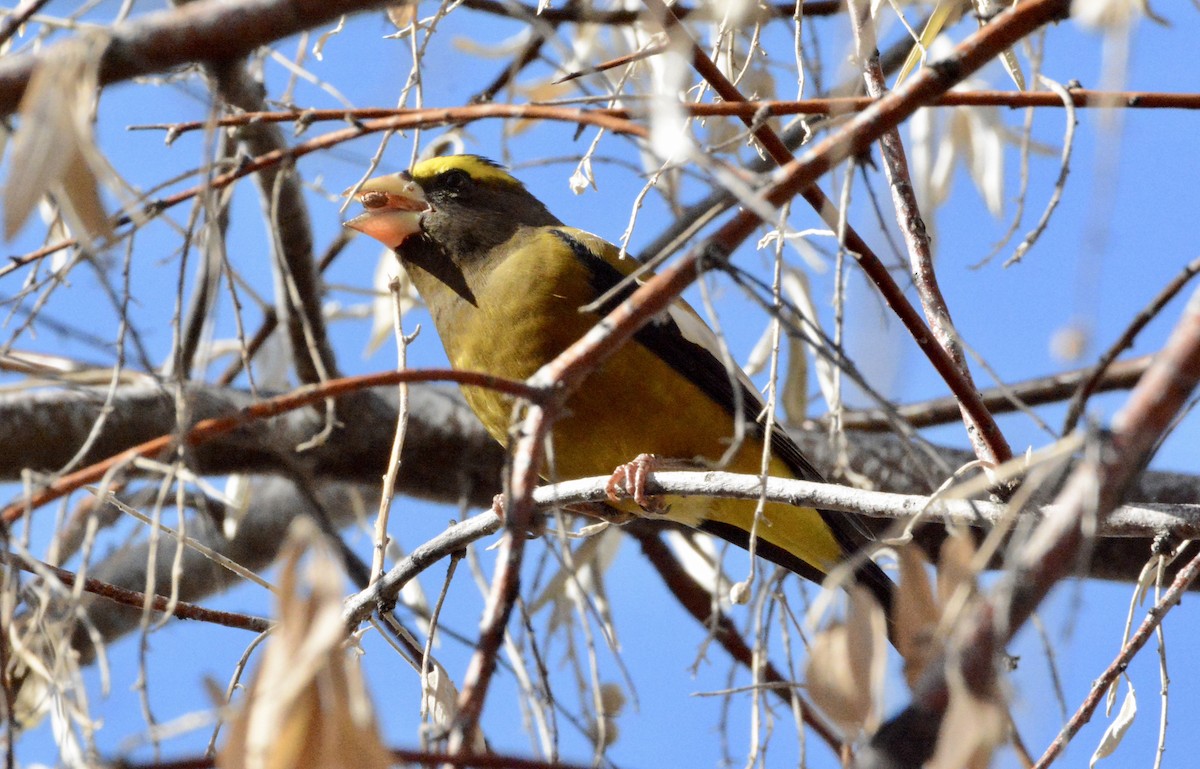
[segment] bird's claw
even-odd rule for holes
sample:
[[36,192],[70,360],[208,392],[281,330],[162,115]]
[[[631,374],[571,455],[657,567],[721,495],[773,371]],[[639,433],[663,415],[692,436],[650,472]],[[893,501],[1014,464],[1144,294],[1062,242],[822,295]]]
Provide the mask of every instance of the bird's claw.
[[650,497],[645,494],[645,485],[649,473],[660,467],[659,458],[652,454],[640,454],[635,459],[616,468],[606,485],[606,493],[611,502],[618,503],[624,498],[631,498],[646,513],[664,513],[667,508],[660,499]]

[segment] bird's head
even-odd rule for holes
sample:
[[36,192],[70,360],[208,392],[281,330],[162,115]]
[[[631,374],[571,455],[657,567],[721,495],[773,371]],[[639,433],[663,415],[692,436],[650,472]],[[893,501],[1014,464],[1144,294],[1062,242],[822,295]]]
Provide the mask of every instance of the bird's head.
[[415,165],[411,171],[371,178],[358,189],[357,198],[366,211],[345,224],[399,251],[413,235],[431,240],[447,253],[458,254],[485,251],[508,240],[520,226],[547,226],[561,223],[521,183],[496,163],[475,155],[456,155],[428,159]]

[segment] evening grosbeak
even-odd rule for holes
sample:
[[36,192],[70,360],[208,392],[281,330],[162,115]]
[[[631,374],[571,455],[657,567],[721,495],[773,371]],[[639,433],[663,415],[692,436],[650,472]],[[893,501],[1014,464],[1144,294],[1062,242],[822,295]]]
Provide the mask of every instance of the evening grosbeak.
[[[409,171],[370,179],[356,193],[366,211],[346,224],[392,248],[427,305],[452,367],[518,380],[528,378],[590,330],[600,318],[638,287],[632,280],[597,308],[580,311],[621,284],[639,264],[618,257],[618,248],[596,236],[563,224],[515,178],[493,162],[470,154],[427,159]],[[679,300],[660,318],[650,322],[584,380],[553,427],[553,471],[544,473],[560,480],[605,475],[642,454],[711,466],[725,454],[733,438],[739,409],[747,433],[724,470],[759,474],[766,431],[758,419],[764,407],[756,389],[740,369],[732,377],[719,354],[715,335],[691,307]],[[816,583],[869,539],[849,515],[768,502],[756,529],[756,553]],[[748,549],[756,504],[752,501],[668,497],[659,509],[664,516]],[[514,409],[510,397],[483,387],[464,387],[465,399],[492,436],[506,444]],[[819,481],[819,475],[784,431],[771,430],[771,476]],[[874,562],[865,559],[855,576],[889,609],[893,585]]]

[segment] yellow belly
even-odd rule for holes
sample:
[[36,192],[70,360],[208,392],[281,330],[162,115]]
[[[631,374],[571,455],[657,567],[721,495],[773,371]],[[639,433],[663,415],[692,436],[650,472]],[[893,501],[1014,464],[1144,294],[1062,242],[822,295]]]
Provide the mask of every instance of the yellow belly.
[[[552,428],[553,466],[545,469],[542,476],[555,481],[610,474],[619,466],[646,452],[670,459],[694,460],[711,465],[721,459],[732,442],[735,422],[727,411],[647,348],[632,340],[595,370],[567,402],[565,412]],[[531,247],[528,258],[512,258],[497,268],[489,278],[506,289],[477,292],[477,296],[497,298],[492,304],[460,302],[435,319],[453,367],[524,380],[590,330],[598,317],[577,311],[593,298],[586,270],[576,260],[545,260]],[[842,557],[841,549],[816,510],[768,504],[757,531],[759,537],[786,550],[824,572]],[[670,507],[669,518],[694,527],[704,520],[714,520],[748,531],[754,523],[754,502],[689,498],[664,500]],[[512,400],[490,389],[464,388],[465,398],[491,434],[506,446],[512,418]],[[746,438],[723,470],[757,474],[761,465],[762,441]],[[775,460],[770,473],[783,477],[794,477],[786,466]],[[551,290],[531,291],[528,286],[551,286]],[[455,334],[446,334],[446,325],[453,324]]]

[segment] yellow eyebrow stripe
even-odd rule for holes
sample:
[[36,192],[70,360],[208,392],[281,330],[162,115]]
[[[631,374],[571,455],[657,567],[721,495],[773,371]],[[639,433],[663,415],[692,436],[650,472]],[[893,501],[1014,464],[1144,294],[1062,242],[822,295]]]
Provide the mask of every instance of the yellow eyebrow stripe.
[[412,176],[419,183],[432,179],[445,172],[456,169],[464,171],[478,182],[509,185],[521,187],[521,183],[500,167],[478,156],[472,155],[457,155],[431,158],[418,163],[412,170]]

